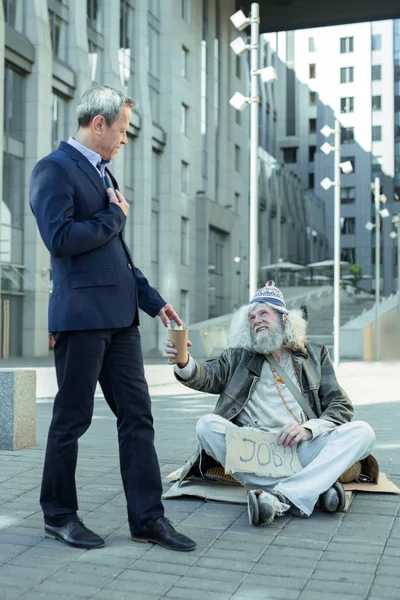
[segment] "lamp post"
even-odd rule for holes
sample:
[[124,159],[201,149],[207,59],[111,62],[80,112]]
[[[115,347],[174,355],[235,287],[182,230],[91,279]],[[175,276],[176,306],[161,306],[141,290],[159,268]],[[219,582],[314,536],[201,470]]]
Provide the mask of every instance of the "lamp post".
[[259,135],[259,112],[258,75],[264,83],[273,82],[278,78],[274,67],[259,68],[259,3],[252,3],[250,16],[249,18],[240,10],[231,16],[231,21],[238,31],[242,31],[250,25],[251,31],[251,44],[246,44],[242,37],[236,38],[230,45],[236,55],[241,56],[246,50],[250,50],[250,74],[251,80],[250,97],[246,97],[239,92],[235,93],[230,100],[230,104],[237,110],[243,111],[247,104],[251,104],[250,129],[250,188],[249,267],[249,293],[251,299],[257,290],[258,284],[259,252],[258,227],[258,157]]
[[341,231],[340,220],[341,188],[341,172],[348,174],[352,172],[353,168],[350,161],[340,162],[341,127],[338,119],[335,119],[335,127],[333,129],[326,125],[321,130],[322,135],[327,138],[334,133],[334,146],[326,142],[321,146],[321,150],[327,155],[333,151],[334,153],[334,179],[333,181],[326,177],[321,182],[321,186],[327,191],[330,187],[334,186],[334,310],[333,323],[334,345],[334,365],[336,369],[339,365],[340,359],[340,235]]
[[392,218],[392,222],[397,228],[397,234],[394,230],[390,234],[391,239],[397,239],[397,280],[398,302],[398,313],[400,319],[400,213]]
[[381,218],[387,218],[389,215],[389,211],[385,208],[380,210],[380,203],[386,203],[386,197],[380,194],[380,178],[375,176],[374,186],[375,223],[368,222],[365,226],[368,231],[375,229],[375,360],[379,362],[380,352],[379,327],[380,290],[380,240]]

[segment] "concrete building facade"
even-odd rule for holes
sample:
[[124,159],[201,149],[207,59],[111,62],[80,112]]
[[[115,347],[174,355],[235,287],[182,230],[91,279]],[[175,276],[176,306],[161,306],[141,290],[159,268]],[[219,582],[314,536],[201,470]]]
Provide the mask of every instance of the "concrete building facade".
[[[51,282],[50,257],[40,238],[28,203],[29,177],[36,162],[76,132],[76,105],[83,91],[93,83],[108,83],[126,91],[138,101],[129,129],[129,141],[111,167],[131,207],[125,237],[137,265],[164,297],[176,307],[187,324],[227,313],[248,299],[248,284],[249,110],[237,115],[228,101],[235,91],[248,92],[249,71],[246,57],[236,58],[228,44],[237,35],[228,19],[235,11],[235,0],[68,0],[4,0],[0,4],[0,89],[4,131],[0,134],[1,220],[1,325],[0,336],[1,356],[40,356],[48,353],[47,309]],[[158,321],[142,315],[142,343],[146,354],[159,351],[167,335]],[[293,223],[288,240],[295,238],[305,257],[309,222]],[[306,203],[303,189],[288,182],[285,189],[288,200],[295,194],[299,205]],[[274,247],[263,228],[261,247]],[[260,178],[270,159],[261,156]],[[284,241],[279,253],[286,259]]]
[[[319,131],[326,124],[332,128],[336,116],[341,124],[341,161],[351,160],[355,172],[341,177],[341,258],[347,262],[361,265],[366,276],[375,277],[375,234],[365,230],[365,223],[375,219],[371,186],[376,176],[380,176],[382,192],[387,198],[386,207],[392,215],[400,213],[400,54],[399,19],[368,23],[360,23],[266,35],[265,38],[277,61],[280,78],[277,92],[282,109],[278,115],[277,135],[279,144],[278,159],[300,176],[301,180],[324,202],[326,209],[326,233],[329,239],[330,257],[333,257],[333,188],[326,192],[319,184],[326,177],[333,179],[333,153],[327,156],[320,151],[320,147],[326,140]],[[381,287],[386,296],[397,289],[396,244],[389,236],[392,226],[390,218],[382,220],[381,251]],[[333,137],[327,141],[333,143]],[[371,283],[364,283],[371,288]]]

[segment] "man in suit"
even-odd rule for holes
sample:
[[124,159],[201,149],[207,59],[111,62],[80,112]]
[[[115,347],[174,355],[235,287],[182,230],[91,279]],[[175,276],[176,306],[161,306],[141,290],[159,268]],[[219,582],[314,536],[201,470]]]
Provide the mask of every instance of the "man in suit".
[[85,527],[77,515],[78,508],[75,477],[79,439],[91,424],[96,385],[99,380],[106,401],[117,419],[121,475],[126,496],[130,531],[133,540],[153,542],[173,550],[193,550],[195,543],[175,530],[165,515],[161,499],[162,487],[159,466],[154,446],[154,433],[150,399],[144,373],[139,330],[139,307],[153,317],[158,315],[166,327],[171,319],[181,322],[173,307],[165,302],[135,265],[122,235],[130,207],[107,168],[121,146],[127,143],[127,133],[134,101],[111,86],[97,85],[84,92],[77,109],[79,129],[76,137],[61,143],[58,149],[38,162],[31,176],[30,201],[42,239],[51,255],[53,286],[49,308],[49,329],[55,337],[54,355],[58,386],[48,438],[40,499],[44,515],[46,536],[85,549],[102,547],[105,540]]

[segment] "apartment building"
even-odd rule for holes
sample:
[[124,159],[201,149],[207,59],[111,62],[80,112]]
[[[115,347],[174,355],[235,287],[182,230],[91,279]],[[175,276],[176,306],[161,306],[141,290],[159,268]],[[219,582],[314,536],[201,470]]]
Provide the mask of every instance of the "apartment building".
[[[326,176],[333,180],[333,153],[327,156],[319,150],[326,140],[319,131],[325,124],[333,128],[335,118],[339,119],[341,126],[341,161],[350,160],[353,166],[353,173],[341,176],[341,259],[350,263],[361,265],[365,274],[373,278],[375,273],[375,234],[365,230],[365,223],[375,219],[371,186],[376,176],[380,177],[382,193],[387,199],[385,206],[393,216],[400,211],[400,20],[370,22],[265,35],[266,40],[274,57],[279,75],[279,85],[277,89],[281,110],[278,116],[277,134],[279,146],[277,158],[298,175],[308,188],[324,202],[326,210],[326,233],[328,237],[331,257],[333,257],[333,188],[325,192],[319,184]],[[392,227],[391,218],[382,220],[381,235],[382,290],[386,295],[397,289],[396,244],[389,236]],[[364,284],[371,289],[373,279]]]

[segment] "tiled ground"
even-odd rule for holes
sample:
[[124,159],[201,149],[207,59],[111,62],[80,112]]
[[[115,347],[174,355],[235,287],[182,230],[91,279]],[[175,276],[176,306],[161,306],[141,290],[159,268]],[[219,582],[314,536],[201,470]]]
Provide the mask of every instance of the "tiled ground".
[[[107,538],[105,548],[87,553],[44,538],[42,519],[38,504],[39,489],[46,433],[51,413],[51,399],[38,399],[38,442],[36,447],[12,453],[0,452],[0,599],[53,600],[87,598],[102,600],[155,600],[159,598],[194,600],[249,600],[281,598],[287,600],[363,600],[400,599],[400,532],[399,495],[357,494],[348,514],[329,515],[317,512],[308,520],[291,517],[282,518],[268,528],[250,528],[245,506],[210,503],[195,499],[166,500],[167,515],[181,531],[193,537],[199,543],[194,553],[182,554],[130,541],[126,520],[125,504],[119,472],[114,418],[103,400],[98,397],[92,426],[81,442],[78,472],[80,512],[87,525]],[[377,431],[376,454],[383,469],[400,485],[400,364],[386,365],[381,369],[360,363],[353,368],[347,363],[339,372],[343,386],[352,389],[356,405],[356,417],[368,421]],[[176,468],[195,450],[194,427],[197,417],[213,409],[214,397],[194,393],[173,382],[170,369],[164,365],[151,365],[147,371],[153,400],[158,450],[163,476]]]

